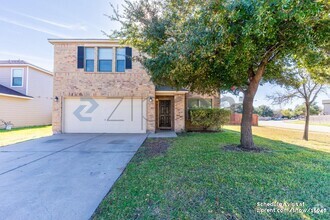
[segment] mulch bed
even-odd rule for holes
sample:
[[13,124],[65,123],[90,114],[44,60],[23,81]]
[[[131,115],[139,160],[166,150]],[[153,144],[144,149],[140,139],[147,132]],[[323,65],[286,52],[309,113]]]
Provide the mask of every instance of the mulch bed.
[[255,147],[251,149],[241,148],[240,145],[228,145],[223,147],[223,148],[225,151],[238,152],[250,152],[257,153],[270,152],[270,150],[269,149],[265,149],[260,147]]
[[172,142],[172,140],[167,138],[149,138],[151,139],[147,139],[147,141],[143,144],[144,152],[147,157],[152,157],[160,155],[165,154],[167,150],[170,146]]

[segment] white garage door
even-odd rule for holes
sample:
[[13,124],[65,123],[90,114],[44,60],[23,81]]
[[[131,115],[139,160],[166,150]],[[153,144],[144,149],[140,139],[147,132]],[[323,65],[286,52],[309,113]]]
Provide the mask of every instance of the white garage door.
[[110,98],[106,99],[80,98],[82,99],[65,99],[64,112],[64,132],[67,133],[146,133],[146,100],[140,99],[122,99],[118,98],[114,99]]

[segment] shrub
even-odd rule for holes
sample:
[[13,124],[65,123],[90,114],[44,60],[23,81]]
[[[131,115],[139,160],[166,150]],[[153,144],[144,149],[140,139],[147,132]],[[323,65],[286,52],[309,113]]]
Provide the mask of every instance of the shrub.
[[200,127],[204,130],[206,130],[211,127],[220,130],[223,125],[229,122],[230,118],[231,111],[230,110],[215,108],[210,109],[196,108],[198,109],[193,109],[189,110],[189,112],[191,124]]

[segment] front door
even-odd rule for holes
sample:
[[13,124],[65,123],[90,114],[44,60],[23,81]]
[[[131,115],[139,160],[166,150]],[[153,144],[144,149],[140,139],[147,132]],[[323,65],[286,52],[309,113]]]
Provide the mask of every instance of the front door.
[[171,100],[159,100],[159,128],[162,129],[171,129],[172,125],[171,114]]

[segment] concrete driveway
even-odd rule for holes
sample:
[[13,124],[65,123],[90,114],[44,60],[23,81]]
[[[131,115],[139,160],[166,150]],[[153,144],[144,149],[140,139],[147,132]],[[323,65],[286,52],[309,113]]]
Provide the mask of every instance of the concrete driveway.
[[130,160],[141,145],[147,136],[146,134],[62,134],[21,143],[0,148],[0,219],[13,219],[17,220],[22,219],[26,220],[31,219],[71,219],[89,219],[99,204],[117,179],[121,174]]

